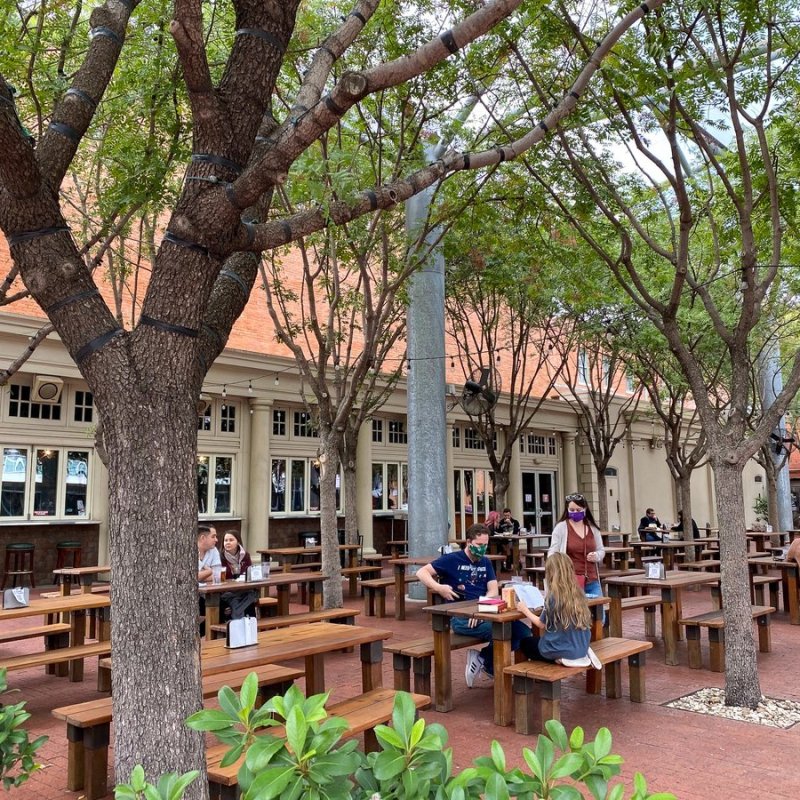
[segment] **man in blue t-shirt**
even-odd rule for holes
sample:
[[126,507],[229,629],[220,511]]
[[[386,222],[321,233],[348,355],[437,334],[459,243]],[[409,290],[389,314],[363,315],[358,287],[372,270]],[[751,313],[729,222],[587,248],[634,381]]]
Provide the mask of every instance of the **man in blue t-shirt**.
[[[484,524],[474,524],[466,532],[466,546],[464,550],[442,555],[431,563],[422,567],[417,573],[420,582],[447,602],[459,600],[477,600],[481,596],[497,597],[499,593],[497,580],[491,562],[485,556],[489,540],[489,530]],[[454,617],[451,621],[451,630],[458,634],[475,637],[489,644],[479,653],[473,649],[468,651],[465,675],[467,685],[471,688],[477,675],[483,670],[489,677],[493,677],[492,622],[470,618]],[[531,635],[530,629],[521,621],[513,621],[512,626],[512,650],[518,649],[520,640]]]

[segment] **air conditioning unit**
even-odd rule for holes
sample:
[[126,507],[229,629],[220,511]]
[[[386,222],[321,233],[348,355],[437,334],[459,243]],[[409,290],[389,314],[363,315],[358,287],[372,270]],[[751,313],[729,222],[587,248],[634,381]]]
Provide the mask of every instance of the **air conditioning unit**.
[[63,388],[63,381],[60,377],[41,375],[34,376],[31,394],[31,401],[42,404],[55,404],[59,402]]

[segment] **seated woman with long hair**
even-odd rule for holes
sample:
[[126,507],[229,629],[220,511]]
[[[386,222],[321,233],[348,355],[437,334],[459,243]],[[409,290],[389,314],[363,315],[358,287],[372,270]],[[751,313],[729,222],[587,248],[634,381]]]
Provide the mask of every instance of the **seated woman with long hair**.
[[577,583],[571,558],[564,553],[554,553],[546,559],[545,570],[546,591],[544,607],[539,615],[530,610],[523,601],[517,600],[516,606],[533,624],[539,630],[539,636],[522,639],[519,647],[528,659],[558,662],[565,666],[601,668],[601,664],[589,645],[591,632],[591,614],[584,593]]

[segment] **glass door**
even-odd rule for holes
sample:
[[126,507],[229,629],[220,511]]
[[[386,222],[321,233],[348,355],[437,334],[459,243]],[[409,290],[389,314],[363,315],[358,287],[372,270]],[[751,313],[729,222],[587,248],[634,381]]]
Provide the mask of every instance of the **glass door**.
[[522,472],[523,516],[522,524],[527,529],[534,528],[539,535],[550,535],[556,521],[554,517],[556,480],[554,472]]

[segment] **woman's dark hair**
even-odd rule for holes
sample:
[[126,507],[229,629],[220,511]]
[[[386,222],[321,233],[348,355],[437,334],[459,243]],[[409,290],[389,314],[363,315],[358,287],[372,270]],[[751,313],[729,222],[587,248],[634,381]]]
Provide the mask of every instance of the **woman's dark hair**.
[[600,529],[589,507],[587,501],[583,495],[579,493],[574,493],[565,496],[563,511],[559,521],[563,521],[568,519],[568,508],[570,501],[585,511],[585,519],[592,527]]
[[224,549],[224,540],[225,536],[229,534],[235,537],[240,547],[245,550],[240,532],[235,529],[228,529],[223,532],[222,536],[219,541],[219,547],[222,552]]

